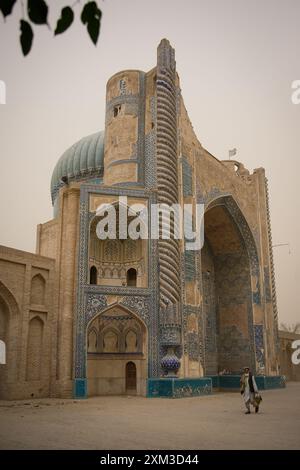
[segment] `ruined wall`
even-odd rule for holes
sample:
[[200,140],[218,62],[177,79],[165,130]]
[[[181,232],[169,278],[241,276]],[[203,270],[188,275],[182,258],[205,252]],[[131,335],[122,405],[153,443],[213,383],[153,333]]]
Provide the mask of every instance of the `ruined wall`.
[[145,100],[144,96],[145,80],[145,73],[138,71],[123,71],[114,75],[107,83],[106,106],[105,141],[104,150],[104,184],[111,185],[118,183],[134,183],[143,179],[142,171],[143,167],[142,163],[144,152],[144,110]]
[[39,224],[37,227],[36,248],[36,253],[41,255],[55,259],[57,258],[58,241],[59,231],[58,233],[59,224],[57,219],[55,219],[50,221],[43,224]]

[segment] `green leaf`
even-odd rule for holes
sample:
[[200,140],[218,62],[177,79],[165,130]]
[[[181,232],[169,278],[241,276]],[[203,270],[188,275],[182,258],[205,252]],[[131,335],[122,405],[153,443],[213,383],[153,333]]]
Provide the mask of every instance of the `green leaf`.
[[60,34],[64,32],[70,27],[73,22],[74,18],[74,14],[72,9],[68,6],[63,8],[61,12],[61,16],[57,23],[57,25],[54,34],[56,35]]
[[25,56],[30,52],[33,40],[33,33],[32,29],[30,25],[27,21],[23,20],[20,20],[20,26],[21,34],[20,39],[23,55]]
[[90,36],[90,37],[95,45],[96,45],[98,40],[100,29],[100,20],[98,19],[91,19],[89,23],[88,21],[87,29]]
[[48,7],[44,0],[28,0],[27,5],[28,15],[31,21],[36,24],[47,24],[48,8]]
[[83,24],[85,24],[90,20],[91,14],[93,18],[95,8],[95,4],[97,9],[97,7],[96,2],[94,2],[90,1],[85,4],[81,14],[81,20]]
[[100,24],[102,13],[98,7],[96,1],[91,1],[86,3],[82,11],[81,18],[82,23],[87,25],[87,30],[92,41],[96,46],[99,35],[100,29]]
[[0,0],[0,9],[4,17],[4,18],[12,13],[13,8],[15,3],[16,3],[16,0]]

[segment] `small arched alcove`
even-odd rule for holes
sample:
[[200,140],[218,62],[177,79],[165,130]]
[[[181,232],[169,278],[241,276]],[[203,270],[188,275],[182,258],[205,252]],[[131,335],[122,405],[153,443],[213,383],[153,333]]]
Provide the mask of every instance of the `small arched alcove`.
[[35,304],[44,305],[45,303],[45,296],[46,282],[43,276],[39,273],[32,277],[31,286],[30,300],[31,304]]
[[95,285],[97,285],[97,278],[98,274],[97,269],[95,266],[91,266],[90,271],[90,284]]
[[126,333],[125,340],[125,352],[131,353],[131,352],[135,353],[138,352],[139,346],[138,342],[140,338],[139,337],[138,333],[131,329]]
[[87,370],[88,396],[103,395],[111,395],[126,394],[127,386],[126,364],[133,361],[136,369],[135,376],[135,393],[145,396],[146,390],[147,364],[147,328],[137,315],[121,305],[115,304],[97,315],[89,324],[87,330],[87,339],[88,343],[87,354]]
[[127,282],[127,286],[136,287],[137,283],[137,273],[136,269],[132,268],[128,269],[126,277]]
[[105,353],[117,353],[119,352],[119,348],[120,338],[119,340],[120,333],[117,329],[107,328],[103,333],[103,345],[102,352]]
[[92,353],[97,352],[98,341],[97,332],[93,327],[89,332],[88,335],[88,340],[87,349],[89,353]]

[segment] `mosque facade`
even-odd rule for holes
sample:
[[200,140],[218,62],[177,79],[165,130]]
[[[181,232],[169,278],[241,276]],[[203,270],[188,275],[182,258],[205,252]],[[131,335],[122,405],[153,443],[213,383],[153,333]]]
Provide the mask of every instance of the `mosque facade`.
[[[81,139],[65,152],[56,164],[51,181],[51,194],[54,212],[53,219],[38,226],[36,254],[0,246],[0,341],[5,350],[5,364],[0,364],[0,398],[11,399],[34,397],[80,397],[114,394],[156,395],[154,384],[171,378],[179,383],[228,375],[238,375],[246,364],[258,375],[277,378],[280,374],[277,312],[267,180],[263,167],[250,173],[241,162],[232,159],[221,161],[208,152],[200,143],[194,131],[182,98],[174,50],[165,38],[157,47],[157,65],[148,72],[126,70],[115,74],[107,82],[105,130]],[[149,208],[156,204],[188,206],[194,216],[199,205],[204,208],[204,235],[202,248],[188,249],[188,238],[98,238],[97,227],[101,217],[97,211],[102,204],[113,206],[117,215],[134,204]],[[150,228],[152,213],[148,209],[147,223]]]

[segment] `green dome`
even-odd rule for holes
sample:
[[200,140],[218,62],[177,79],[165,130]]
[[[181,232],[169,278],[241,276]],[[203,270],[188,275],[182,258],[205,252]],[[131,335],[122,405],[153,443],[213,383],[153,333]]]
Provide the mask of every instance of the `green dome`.
[[51,192],[52,202],[54,202],[58,191],[64,184],[61,178],[66,178],[69,180],[79,180],[84,178],[102,176],[103,172],[104,148],[104,132],[102,131],[83,138],[73,145],[61,156],[56,165],[53,172],[51,182]]

